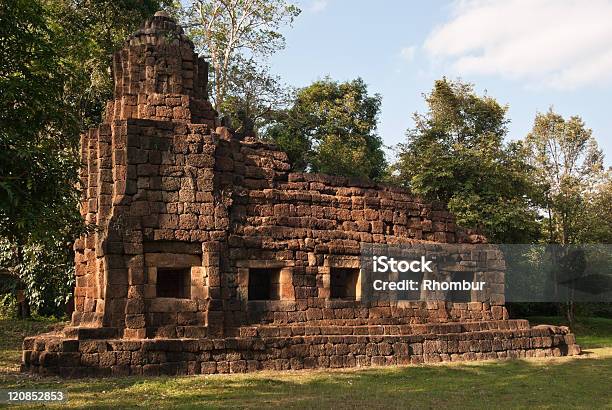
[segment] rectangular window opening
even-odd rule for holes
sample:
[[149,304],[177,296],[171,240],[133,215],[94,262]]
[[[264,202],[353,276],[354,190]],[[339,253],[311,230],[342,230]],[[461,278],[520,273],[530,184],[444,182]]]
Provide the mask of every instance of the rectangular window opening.
[[173,298],[181,298],[188,299],[190,298],[191,282],[191,268],[157,268],[156,295],[158,297]]
[[249,268],[248,285],[248,300],[280,300],[280,273],[281,269],[265,268]]
[[358,283],[360,268],[338,268],[332,267],[330,270],[330,282],[331,298],[335,299],[357,300],[358,291],[357,287]]
[[406,272],[399,272],[399,281],[412,281],[412,287],[405,290],[401,290],[397,291],[397,299],[403,301],[417,301],[421,300],[421,286],[424,276],[422,272],[413,272],[410,271]]
[[[457,303],[465,303],[471,301],[471,290],[453,289],[448,292],[447,300]],[[471,284],[474,280],[474,272],[453,272],[451,277],[453,282],[461,282],[465,281]]]

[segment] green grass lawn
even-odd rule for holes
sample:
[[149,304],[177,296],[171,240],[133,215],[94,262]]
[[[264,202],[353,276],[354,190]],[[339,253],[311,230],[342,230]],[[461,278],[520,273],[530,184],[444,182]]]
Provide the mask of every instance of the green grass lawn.
[[[20,338],[27,334],[40,332],[53,323],[0,320],[0,388],[39,389],[62,389],[68,392],[69,401],[61,406],[72,408],[132,408],[136,407],[151,408],[251,408],[255,407],[328,408],[340,409],[360,407],[383,408],[458,408],[524,407],[556,408],[579,407],[584,408],[605,407],[612,408],[612,320],[588,319],[578,329],[578,342],[587,344],[589,353],[578,358],[532,359],[524,360],[378,368],[354,370],[282,372],[263,372],[251,374],[174,377],[63,380],[56,378],[40,378],[17,373],[19,358]],[[555,322],[554,318],[537,318],[550,323]]]
[[28,320],[16,320],[3,318],[0,314],[0,378],[9,372],[13,372],[18,369],[21,357],[21,352],[22,342],[25,337],[42,333],[52,330],[56,327],[60,327],[65,324],[55,319],[39,318]]

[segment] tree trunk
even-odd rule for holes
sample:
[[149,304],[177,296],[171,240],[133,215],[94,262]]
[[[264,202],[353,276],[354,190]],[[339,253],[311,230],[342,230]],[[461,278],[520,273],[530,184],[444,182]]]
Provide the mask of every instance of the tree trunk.
[[27,298],[23,289],[17,290],[17,317],[20,319],[27,319],[31,317],[31,311],[29,302]]
[[567,322],[568,320],[568,325],[570,329],[574,330],[575,320],[576,322],[575,313],[575,302],[571,299],[567,302],[566,307],[566,313],[565,311]]
[[[549,228],[549,241],[551,244],[554,243],[553,224],[552,217],[552,213],[550,205],[546,208],[548,208]],[[548,197],[547,200],[548,202]]]
[[[31,311],[29,301],[26,295],[25,289],[18,289],[16,294],[17,304],[17,317],[20,319],[26,319],[31,317]],[[16,248],[16,256],[17,260],[18,272],[19,272],[23,263],[23,251],[22,247],[18,245]],[[23,282],[21,280],[18,275],[19,287],[23,286]]]

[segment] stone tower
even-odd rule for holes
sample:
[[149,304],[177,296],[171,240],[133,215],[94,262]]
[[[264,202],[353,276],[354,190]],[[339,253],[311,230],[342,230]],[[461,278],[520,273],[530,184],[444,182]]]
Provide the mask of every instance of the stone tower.
[[[179,25],[164,12],[158,12],[127,40],[123,49],[115,53],[113,60],[114,99],[107,104],[104,123],[83,135],[81,143],[83,167],[81,175],[86,197],[82,204],[82,213],[88,223],[97,225],[100,230],[76,242],[77,287],[75,293],[75,310],[73,322],[75,332],[98,332],[106,335],[145,336],[142,300],[146,292],[142,255],[142,247],[143,223],[137,215],[144,217],[152,204],[144,201],[144,186],[161,185],[160,166],[173,164],[168,147],[211,134],[217,124],[217,116],[207,97],[208,63],[194,52],[194,47]],[[183,135],[182,141],[173,138],[175,131]]]
[[184,122],[198,124],[205,124],[214,129],[216,114],[208,101],[207,89],[208,77],[208,63],[194,52],[194,45],[185,35],[182,28],[164,12],[159,12],[128,39],[124,48],[116,53],[113,60],[114,90],[115,100],[108,103],[106,121],[111,124],[113,120],[144,119]]

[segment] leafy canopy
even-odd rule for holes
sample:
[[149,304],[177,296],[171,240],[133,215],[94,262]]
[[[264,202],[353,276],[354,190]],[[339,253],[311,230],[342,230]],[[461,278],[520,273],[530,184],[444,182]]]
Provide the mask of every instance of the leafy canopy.
[[456,215],[458,224],[468,227],[478,227],[494,242],[526,242],[537,236],[537,228],[535,208],[531,200],[533,188],[529,178],[531,170],[525,160],[525,151],[520,143],[505,143],[508,121],[506,117],[507,107],[501,106],[494,98],[487,96],[477,96],[471,84],[443,79],[435,82],[434,87],[430,94],[424,96],[429,109],[427,113],[414,115],[415,127],[407,131],[407,143],[398,145],[398,161],[394,168],[394,180],[430,200],[439,200],[447,203],[450,211]]
[[196,47],[210,60],[212,72],[212,98],[216,110],[221,111],[237,70],[236,65],[245,62],[238,70],[243,72],[249,69],[256,59],[266,58],[278,50],[284,48],[285,40],[280,30],[284,25],[291,24],[301,11],[298,7],[283,0],[193,0],[184,13],[185,26]]
[[348,176],[357,176],[378,179],[383,175],[386,165],[382,142],[376,131],[382,96],[376,94],[372,96],[368,94],[367,86],[361,78],[351,81],[341,83],[325,78],[297,91],[291,106],[287,109],[278,113],[275,121],[265,134],[287,152],[293,164],[294,169]]
[[38,308],[60,302],[69,295],[73,273],[72,241],[86,230],[78,209],[79,200],[78,173],[80,165],[78,152],[79,130],[99,122],[105,101],[112,95],[111,58],[114,51],[119,48],[128,34],[141,24],[146,16],[154,13],[163,2],[146,0],[8,0],[0,2],[0,273],[9,274],[25,286],[29,300]]
[[[546,113],[537,113],[532,130],[526,138],[529,150],[529,161],[535,170],[534,178],[540,189],[540,201],[547,216],[547,229],[550,242],[566,244],[595,239],[590,233],[599,231],[599,237],[606,236],[601,230],[605,225],[599,225],[592,215],[599,215],[601,211],[595,204],[605,205],[600,201],[608,195],[610,174],[604,171],[603,155],[590,131],[579,116],[573,116],[566,120],[550,108]],[[590,226],[584,226],[590,221]]]
[[51,232],[61,231],[67,222],[73,224],[78,202],[78,193],[74,187],[78,179],[76,153],[78,145],[78,124],[74,109],[66,102],[64,91],[70,81],[71,63],[60,53],[68,38],[59,30],[55,30],[47,10],[38,2],[10,0],[2,3],[0,11],[1,42],[0,75],[0,189],[0,235],[22,244],[31,237],[42,239]]
[[228,78],[228,93],[221,106],[222,111],[230,120],[230,124],[236,134],[242,138],[247,137],[257,137],[260,129],[265,128],[275,113],[290,102],[291,91],[281,83],[280,77],[269,74],[269,68],[256,63],[253,59],[245,60],[241,57],[237,57],[231,68]]

